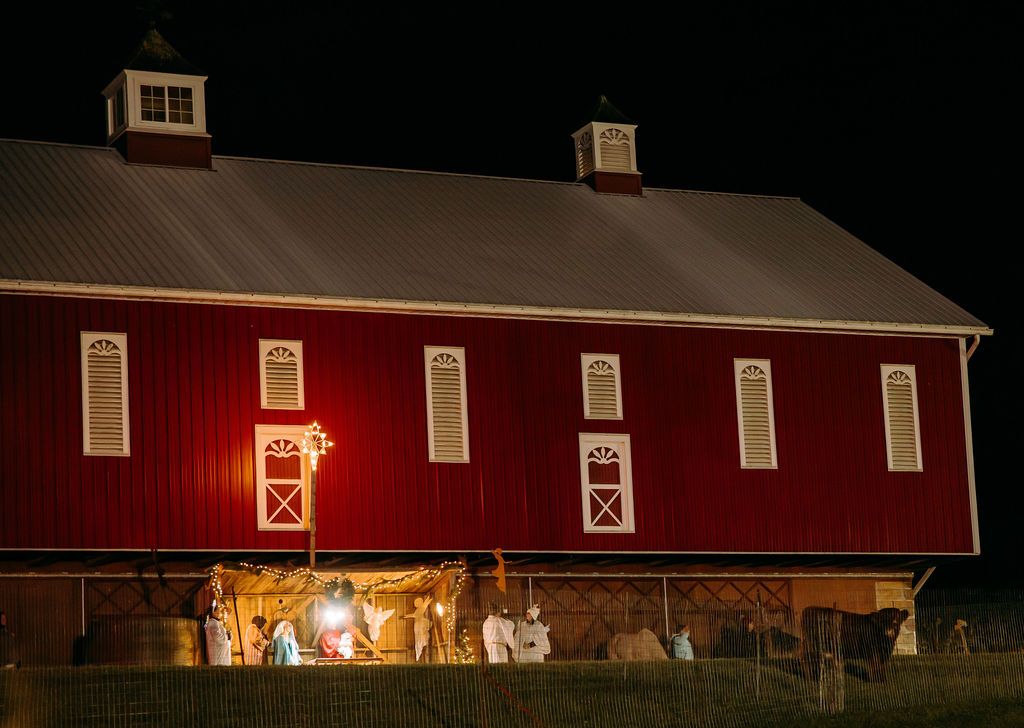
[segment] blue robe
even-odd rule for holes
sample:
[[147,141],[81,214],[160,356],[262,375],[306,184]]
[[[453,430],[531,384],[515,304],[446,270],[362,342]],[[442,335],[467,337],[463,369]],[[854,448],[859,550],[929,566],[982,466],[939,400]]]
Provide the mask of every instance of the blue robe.
[[281,634],[273,640],[273,645],[274,659],[273,664],[278,665],[301,665],[302,662],[297,643],[292,635]]
[[690,643],[688,634],[679,633],[672,636],[670,643],[671,655],[672,659],[693,660],[694,655],[691,643]]

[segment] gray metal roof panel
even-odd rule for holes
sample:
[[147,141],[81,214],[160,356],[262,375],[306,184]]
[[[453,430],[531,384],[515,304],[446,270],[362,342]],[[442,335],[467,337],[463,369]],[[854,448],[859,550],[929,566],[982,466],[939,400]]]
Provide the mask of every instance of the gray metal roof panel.
[[212,171],[129,165],[112,149],[4,141],[0,152],[0,279],[232,292],[535,307],[977,327],[984,324],[797,199],[648,189],[642,197],[598,195],[585,185],[217,157]]

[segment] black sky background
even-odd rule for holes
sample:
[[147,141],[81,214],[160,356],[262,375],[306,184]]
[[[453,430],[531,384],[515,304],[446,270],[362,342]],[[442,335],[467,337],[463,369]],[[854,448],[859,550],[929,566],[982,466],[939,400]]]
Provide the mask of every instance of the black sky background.
[[689,3],[648,7],[637,4],[379,4],[149,1],[24,6],[0,28],[6,95],[0,137],[99,145],[105,140],[101,90],[123,66],[151,21],[181,53],[207,73],[207,112],[214,153],[570,181],[573,177],[572,133],[602,92],[637,123],[637,158],[646,186],[791,195],[801,198],[994,328],[969,364],[983,557],[943,567],[934,576],[935,584],[1024,585],[1021,464],[1022,434],[1020,274],[1015,263],[1020,242],[1022,93],[1024,82],[1022,5],[1013,2]]

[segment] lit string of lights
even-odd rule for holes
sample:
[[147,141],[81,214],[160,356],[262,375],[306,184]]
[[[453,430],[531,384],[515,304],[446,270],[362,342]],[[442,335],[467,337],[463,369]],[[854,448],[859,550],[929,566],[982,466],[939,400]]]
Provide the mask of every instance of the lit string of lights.
[[[363,582],[352,582],[356,591],[370,591],[382,587],[402,588],[414,582],[431,581],[450,571],[454,571],[456,575],[455,583],[447,598],[443,613],[447,632],[450,640],[456,639],[457,600],[463,589],[467,578],[467,565],[460,561],[446,561],[435,567],[422,567],[415,571],[393,579],[378,578]],[[346,577],[338,576],[327,578],[307,566],[287,570],[242,561],[236,564],[242,569],[257,575],[267,574],[278,582],[290,579],[301,578],[313,583],[326,590],[337,587]],[[218,604],[224,604],[222,572],[225,568],[221,562],[210,569],[210,584],[215,594]],[[470,647],[467,661],[472,661],[473,657]]]

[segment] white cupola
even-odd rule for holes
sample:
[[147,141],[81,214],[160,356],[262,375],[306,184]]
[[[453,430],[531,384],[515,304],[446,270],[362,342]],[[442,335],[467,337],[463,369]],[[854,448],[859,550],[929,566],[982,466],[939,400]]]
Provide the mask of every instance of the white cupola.
[[635,132],[637,126],[620,112],[602,94],[595,109],[589,116],[591,120],[572,135],[575,152],[577,181],[583,181],[591,185],[598,192],[638,195],[642,194],[640,175],[636,163]]
[[156,30],[151,28],[126,66],[104,90],[107,122],[107,144],[118,149],[128,162],[134,163],[211,168],[211,138],[206,129],[205,100],[205,75],[181,56]]

